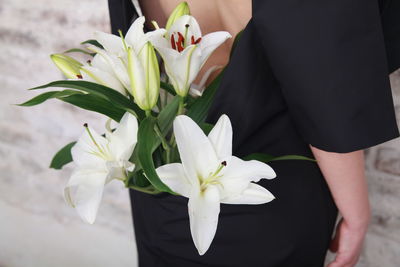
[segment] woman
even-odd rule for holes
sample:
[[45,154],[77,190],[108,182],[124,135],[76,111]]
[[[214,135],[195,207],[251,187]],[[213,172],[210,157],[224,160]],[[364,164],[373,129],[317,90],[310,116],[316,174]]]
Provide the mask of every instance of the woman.
[[[131,191],[131,197],[140,266],[182,266],[186,267],[211,266],[322,267],[328,247],[338,254],[329,267],[353,267],[358,260],[370,217],[370,210],[364,172],[363,149],[399,137],[388,78],[388,62],[385,55],[385,44],[391,71],[399,66],[398,53],[392,40],[400,37],[389,30],[395,16],[387,18],[379,14],[390,14],[389,2],[372,0],[299,1],[291,0],[268,1],[262,0],[224,0],[202,1],[188,1],[192,8],[192,12],[199,20],[204,32],[226,30],[234,34],[245,28],[242,36],[227,67],[208,118],[213,123],[223,112],[231,118],[234,130],[234,155],[241,156],[258,152],[276,155],[299,154],[316,158],[319,164],[303,161],[283,161],[271,163],[278,178],[259,182],[276,196],[276,200],[264,205],[222,205],[217,233],[209,251],[203,256],[198,255],[191,241],[187,213],[187,200],[182,197],[165,194],[153,196]],[[148,20],[155,19],[162,24],[179,0],[143,0],[136,7],[128,0],[109,0],[113,30],[126,30],[135,17],[143,11]],[[227,63],[230,48],[230,43],[216,52],[206,68]],[[338,209],[342,216],[332,240]],[[381,19],[387,39],[384,41]]]

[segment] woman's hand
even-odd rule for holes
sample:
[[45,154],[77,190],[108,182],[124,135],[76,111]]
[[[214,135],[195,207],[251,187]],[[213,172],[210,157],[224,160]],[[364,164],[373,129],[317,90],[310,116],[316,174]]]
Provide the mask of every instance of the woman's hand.
[[312,151],[322,172],[332,194],[334,200],[343,218],[339,223],[337,227],[335,236],[331,243],[330,250],[337,253],[335,260],[328,265],[328,267],[353,267],[357,263],[368,226],[370,218],[370,209],[367,186],[365,175],[364,154],[362,150],[346,153],[337,153],[324,151],[311,146]]
[[342,218],[338,224],[336,228],[336,232],[329,249],[336,254],[335,260],[329,263],[328,267],[351,267],[355,266],[358,261],[367,230],[369,219],[359,225],[353,225]]

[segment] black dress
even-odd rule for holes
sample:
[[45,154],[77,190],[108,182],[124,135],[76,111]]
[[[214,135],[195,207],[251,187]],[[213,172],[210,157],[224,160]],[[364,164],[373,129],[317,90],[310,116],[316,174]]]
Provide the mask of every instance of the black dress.
[[[370,147],[399,136],[388,77],[388,69],[393,70],[399,66],[399,51],[394,48],[399,39],[398,28],[394,26],[396,15],[383,21],[393,29],[385,28],[386,39],[389,67],[386,58],[380,12],[390,13],[382,1],[380,10],[376,0],[312,0],[306,1],[284,0],[275,1],[253,0],[253,18],[246,27],[225,73],[208,118],[209,122],[215,122],[221,114],[225,113],[231,118],[234,131],[234,154],[240,156],[260,152],[276,155],[295,154],[313,157],[309,144],[324,150],[334,152],[349,152]],[[277,178],[259,182],[277,197],[272,202],[262,205],[222,205],[216,237],[205,256],[199,256],[192,242],[190,234],[186,198],[167,194],[152,196],[131,190],[132,207],[140,267],[198,267],[202,266],[219,267],[249,266],[254,267],[321,267],[334,229],[337,210],[327,185],[317,164],[304,161],[282,161],[270,163],[277,174]],[[130,1],[109,1],[114,32],[118,27],[125,31],[136,14]]]

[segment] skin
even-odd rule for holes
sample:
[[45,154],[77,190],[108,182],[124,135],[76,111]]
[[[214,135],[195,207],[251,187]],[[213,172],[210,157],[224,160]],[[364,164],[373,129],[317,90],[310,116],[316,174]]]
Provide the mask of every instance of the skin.
[[[330,246],[330,250],[336,253],[335,260],[326,267],[353,267],[358,261],[367,230],[370,218],[370,209],[367,186],[364,171],[364,155],[362,150],[346,153],[336,153],[324,151],[310,145],[312,151],[325,178],[342,217],[336,228],[336,232]],[[210,32],[222,30],[228,31],[234,36],[245,27],[251,16],[251,0],[187,0],[191,8],[192,15],[195,16],[201,26],[204,35]],[[181,0],[143,0],[139,2],[148,21],[156,20],[160,26],[164,26],[170,13]],[[216,65],[225,66],[228,61],[233,39],[231,39],[215,51],[199,74],[198,82],[203,73],[210,67]],[[213,80],[213,75],[209,80]]]
[[336,228],[336,233],[330,245],[330,250],[336,253],[336,257],[334,261],[329,264],[328,267],[350,267],[355,266],[359,258],[360,254],[367,230],[370,219],[370,207],[368,195],[368,190],[365,177],[364,152],[360,150],[348,153],[337,153],[324,151],[310,145],[312,151],[326,180],[336,204],[342,216]]

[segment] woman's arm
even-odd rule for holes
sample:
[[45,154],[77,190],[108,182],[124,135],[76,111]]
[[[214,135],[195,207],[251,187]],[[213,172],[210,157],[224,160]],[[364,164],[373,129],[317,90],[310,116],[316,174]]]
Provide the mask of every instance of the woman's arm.
[[342,218],[337,227],[335,236],[331,243],[330,250],[337,253],[335,260],[328,265],[328,267],[352,267],[357,263],[361,250],[367,229],[370,217],[370,208],[368,196],[368,192],[364,170],[364,155],[363,150],[347,153],[341,153],[327,152],[311,146],[312,151],[327,182],[336,204],[343,218]]

